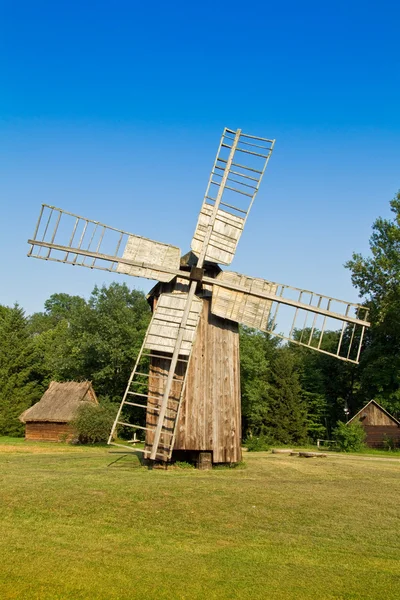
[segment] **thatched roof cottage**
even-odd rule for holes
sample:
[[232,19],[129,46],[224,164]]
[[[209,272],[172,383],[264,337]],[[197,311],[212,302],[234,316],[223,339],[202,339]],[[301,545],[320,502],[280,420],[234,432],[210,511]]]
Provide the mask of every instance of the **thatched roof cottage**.
[[59,441],[63,440],[68,441],[73,437],[73,430],[70,423],[74,418],[79,407],[84,403],[90,403],[99,404],[96,395],[90,382],[76,382],[72,381],[63,383],[52,381],[40,401],[22,413],[18,419],[26,425],[25,432],[25,439],[29,440],[48,441]]

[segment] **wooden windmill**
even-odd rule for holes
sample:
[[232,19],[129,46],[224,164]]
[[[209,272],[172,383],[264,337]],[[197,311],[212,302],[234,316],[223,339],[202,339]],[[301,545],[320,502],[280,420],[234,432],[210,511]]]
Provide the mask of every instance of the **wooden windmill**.
[[[129,427],[145,431],[145,456],[151,460],[170,460],[173,451],[208,452],[214,464],[240,461],[241,426],[238,323],[258,329],[345,361],[358,363],[365,328],[369,326],[367,308],[358,305],[289,286],[222,270],[219,266],[230,264],[273,149],[274,141],[225,128],[211,173],[189,253],[182,257],[179,248],[137,236],[47,205],[42,207],[28,256],[152,279],[159,282],[150,294],[153,308],[153,315],[111,431],[109,444],[127,446],[115,441],[118,427]],[[145,418],[136,422],[127,414],[129,410],[136,414],[140,409],[145,411]]]

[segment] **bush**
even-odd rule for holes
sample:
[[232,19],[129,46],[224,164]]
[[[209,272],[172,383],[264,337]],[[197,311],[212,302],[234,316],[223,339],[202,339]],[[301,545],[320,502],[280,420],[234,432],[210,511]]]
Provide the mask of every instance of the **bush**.
[[365,442],[366,433],[361,423],[357,421],[347,424],[339,421],[333,432],[333,437],[335,440],[339,450],[344,452],[359,451],[365,447]]
[[388,451],[392,451],[396,450],[396,440],[391,436],[384,434],[383,441],[383,445],[384,449]]
[[116,407],[108,401],[104,401],[100,404],[84,404],[79,408],[75,418],[72,423],[75,432],[78,438],[81,443],[87,443],[106,442],[110,433],[116,412]]
[[247,447],[248,451],[268,451],[273,443],[269,436],[261,433],[258,437],[250,437],[246,439],[244,443],[245,447]]

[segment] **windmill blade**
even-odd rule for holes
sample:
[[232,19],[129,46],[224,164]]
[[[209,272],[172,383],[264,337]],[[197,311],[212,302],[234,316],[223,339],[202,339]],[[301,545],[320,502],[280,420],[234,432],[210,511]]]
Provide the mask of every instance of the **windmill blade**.
[[211,310],[213,314],[269,333],[295,344],[301,345],[352,363],[358,363],[365,330],[370,325],[368,321],[368,309],[362,306],[290,286],[275,283],[230,272],[221,272],[216,279],[204,278],[205,283],[214,282]]
[[207,187],[203,203],[191,245],[192,251],[199,256],[205,245],[205,260],[227,265],[232,262],[237,246],[247,218],[256,195],[274,146],[275,141],[242,133],[241,130],[233,131],[225,128],[223,133]]
[[31,246],[28,255],[37,258],[97,269],[167,282],[171,280],[179,270],[180,260],[180,249],[174,246],[150,240],[65,211],[43,203],[33,238],[27,241]]
[[[203,301],[196,297],[190,298],[190,293],[160,294],[140,352],[130,378],[110,435],[109,444],[126,447],[128,445],[114,442],[118,427],[129,427],[135,430],[144,430],[146,435],[145,454],[153,460],[168,460],[171,456],[174,444],[176,428],[185,387],[190,358],[203,305]],[[126,409],[145,409],[146,413],[145,426],[127,421],[123,414]]]

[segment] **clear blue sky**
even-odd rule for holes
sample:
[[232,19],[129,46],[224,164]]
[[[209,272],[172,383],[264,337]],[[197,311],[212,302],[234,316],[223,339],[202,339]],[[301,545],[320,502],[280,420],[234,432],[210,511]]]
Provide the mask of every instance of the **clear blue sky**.
[[[400,86],[399,3],[394,1],[276,2],[145,2],[9,1],[1,2],[0,23],[0,303],[10,305],[17,301],[30,313],[42,309],[44,300],[56,291],[88,296],[95,283],[110,283],[116,276],[27,258],[26,239],[32,235],[41,201],[188,250],[222,128],[226,126],[277,140],[273,156],[240,243],[232,270],[353,300],[358,298],[343,264],[355,250],[366,253],[373,220],[380,215],[389,216],[389,201],[400,187]],[[148,291],[151,282],[120,276],[118,280]]]

